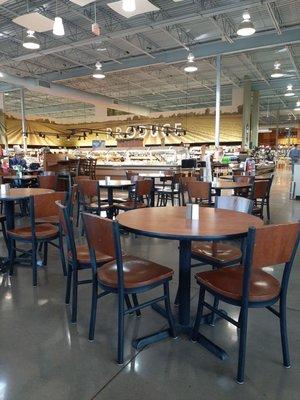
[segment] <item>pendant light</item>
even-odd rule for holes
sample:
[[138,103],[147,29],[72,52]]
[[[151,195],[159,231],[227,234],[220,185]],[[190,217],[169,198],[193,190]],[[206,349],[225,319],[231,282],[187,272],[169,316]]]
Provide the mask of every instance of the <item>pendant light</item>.
[[53,26],[53,34],[57,36],[64,36],[65,34],[65,32],[62,18],[57,16],[57,0],[56,1],[56,15]]
[[296,107],[293,109],[296,111],[300,111],[300,101],[298,100],[296,104]]
[[283,95],[286,97],[290,97],[295,95],[293,91],[293,87],[290,83],[288,86],[287,84],[287,92]]
[[105,78],[105,74],[103,74],[102,69],[102,64],[99,62],[98,61],[95,65],[95,69],[92,76],[97,79],[103,79]]
[[136,1],[134,0],[122,0],[122,9],[127,12],[134,12],[136,9]]
[[191,53],[189,53],[187,60],[187,64],[184,69],[184,71],[189,73],[196,72],[198,69],[196,65],[194,63],[194,58],[195,58],[193,54]]
[[239,25],[237,31],[237,35],[242,36],[249,36],[255,33],[256,30],[250,18],[250,15],[248,11],[246,10],[243,14],[243,20]]
[[273,78],[280,78],[284,76],[284,74],[283,74],[281,69],[281,65],[277,60],[274,64],[274,68],[272,73],[271,76]]
[[32,30],[28,30],[27,32],[27,36],[25,38],[23,43],[23,47],[30,50],[36,50],[40,48],[40,45],[35,35],[33,34],[36,33]]

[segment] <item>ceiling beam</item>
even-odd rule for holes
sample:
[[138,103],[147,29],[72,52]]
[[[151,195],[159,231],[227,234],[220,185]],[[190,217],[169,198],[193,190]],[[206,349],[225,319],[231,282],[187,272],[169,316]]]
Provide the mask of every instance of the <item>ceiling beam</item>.
[[300,77],[300,70],[299,66],[296,61],[294,54],[294,52],[292,46],[287,45],[285,47],[287,51],[287,53],[290,59],[291,63],[293,66],[298,77],[299,79]]
[[282,28],[281,30],[282,22],[282,18],[281,18],[279,10],[275,2],[269,2],[271,3],[266,3],[266,6],[269,14],[272,20],[274,26],[278,34],[281,35],[282,33]]
[[[274,31],[264,33],[245,38],[239,38],[233,43],[229,43],[218,41],[207,43],[200,43],[191,45],[190,49],[193,53],[196,59],[202,59],[215,56],[219,54],[225,55],[246,52],[244,51],[273,47],[281,45],[287,45],[293,43],[300,43],[300,28],[290,28],[283,31],[282,35],[274,35]],[[186,61],[186,50],[181,47],[172,49],[154,52],[155,59],[151,59],[146,55],[141,55],[122,59],[122,64],[117,64],[111,61],[103,62],[104,69],[107,73],[148,66],[153,65],[168,64]],[[43,78],[52,81],[68,79],[89,75],[90,71],[84,67],[78,67],[56,73],[43,74]]]

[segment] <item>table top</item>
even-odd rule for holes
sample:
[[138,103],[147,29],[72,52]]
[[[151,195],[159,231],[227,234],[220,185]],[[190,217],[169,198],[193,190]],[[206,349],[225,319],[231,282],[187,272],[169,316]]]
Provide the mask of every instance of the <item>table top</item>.
[[[271,178],[272,174],[266,174],[262,175],[254,175],[252,176],[256,179],[254,180],[267,180]],[[233,180],[233,176],[225,176],[219,179],[226,180]],[[237,175],[240,176],[247,176],[252,177],[249,175]]]
[[5,180],[28,180],[37,179],[37,176],[35,175],[22,175],[22,177],[18,177],[17,175],[4,175],[3,178]]
[[249,227],[253,226],[257,228],[263,226],[263,222],[260,218],[244,213],[228,210],[205,207],[200,207],[199,220],[194,220],[186,219],[186,207],[173,207],[158,207],[139,209],[128,211],[119,215],[117,219],[122,227],[131,231],[147,236],[174,239],[180,240],[184,239],[191,240],[213,240],[240,237],[246,235]]
[[145,178],[168,178],[173,176],[173,174],[167,173],[161,172],[163,173],[156,173],[152,172],[154,173],[148,172],[150,173],[139,173],[139,176]]
[[212,182],[212,188],[215,189],[229,189],[246,188],[251,187],[252,185],[248,183],[235,182],[227,180],[219,180],[215,182]]
[[106,187],[106,188],[110,187],[114,188],[121,187],[129,186],[133,186],[136,184],[128,180],[114,180],[112,179],[108,182],[107,182],[104,180],[99,180],[99,186],[102,187]]
[[42,194],[52,193],[54,191],[49,189],[35,188],[12,188],[6,193],[5,194],[0,192],[0,200],[3,201],[12,201],[27,198],[31,196],[34,196]]

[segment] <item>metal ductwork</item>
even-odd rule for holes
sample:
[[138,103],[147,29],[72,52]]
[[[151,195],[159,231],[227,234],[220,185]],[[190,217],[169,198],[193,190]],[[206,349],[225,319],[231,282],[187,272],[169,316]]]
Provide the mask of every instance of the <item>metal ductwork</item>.
[[0,80],[7,83],[36,92],[37,92],[52,96],[60,97],[87,103],[107,108],[110,108],[126,112],[138,115],[148,116],[150,113],[150,109],[140,106],[121,101],[115,102],[115,100],[105,95],[90,93],[69,87],[32,78],[23,78],[0,72]]

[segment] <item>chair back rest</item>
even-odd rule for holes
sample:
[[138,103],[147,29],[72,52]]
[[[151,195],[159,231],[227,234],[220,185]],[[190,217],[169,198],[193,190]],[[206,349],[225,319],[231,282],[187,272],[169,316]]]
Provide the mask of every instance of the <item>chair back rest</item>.
[[82,179],[78,181],[78,190],[80,194],[84,197],[91,198],[98,195],[98,181],[89,179]]
[[74,181],[77,185],[79,181],[82,180],[89,180],[90,178],[89,176],[85,175],[79,175],[75,177],[74,180]]
[[269,266],[273,266],[293,261],[294,256],[299,242],[300,226],[300,222],[296,223],[291,223],[276,225],[268,225],[258,229],[250,228],[249,233],[250,239],[250,250],[247,246],[246,263],[247,261],[247,255],[252,268],[261,268]]
[[67,192],[52,192],[54,193],[39,194],[41,195],[34,196],[34,212],[35,218],[41,218],[53,216],[58,216],[58,210],[56,205],[56,201],[58,201],[65,202],[67,198]]
[[83,212],[82,215],[85,230],[89,247],[89,248],[95,252],[99,252],[111,256],[114,260],[116,257],[115,245],[114,230],[114,223],[112,220],[108,219],[92,214],[87,213]]
[[270,182],[269,180],[260,180],[254,182],[252,193],[252,198],[253,200],[260,199],[265,199],[268,193]]
[[38,178],[38,184],[40,188],[55,190],[56,190],[57,184],[57,178],[55,174],[55,172],[53,176],[52,172],[51,175],[38,175],[37,180]]
[[215,208],[221,209],[225,209],[235,211],[251,214],[253,209],[253,200],[248,199],[243,197],[235,196],[216,196],[215,201]]
[[[126,172],[126,176],[127,180],[131,180],[129,181],[134,182],[138,180],[139,179],[137,179],[139,175],[138,172],[130,170],[127,170]],[[135,178],[134,179],[134,180],[131,179]]]
[[153,186],[153,184],[152,180],[148,180],[144,179],[146,180],[140,180],[136,181],[135,188],[135,194],[137,197],[141,197],[146,196],[146,198],[150,197]]
[[187,191],[187,187],[188,183],[192,182],[196,182],[197,181],[197,177],[195,176],[181,176],[179,180],[180,186],[180,188],[182,192],[186,192]]
[[200,203],[204,200],[208,200],[209,205],[211,202],[211,183],[209,182],[194,181],[187,183],[187,189],[190,203],[191,202],[196,202],[196,203],[200,202]]
[[233,182],[249,184],[249,185],[253,185],[255,178],[254,176],[248,176],[238,175],[234,175],[233,178]]

